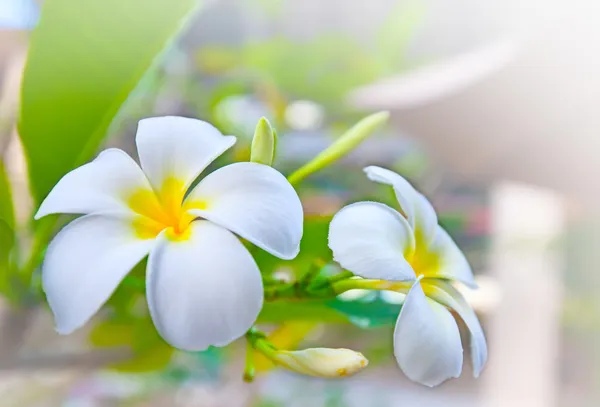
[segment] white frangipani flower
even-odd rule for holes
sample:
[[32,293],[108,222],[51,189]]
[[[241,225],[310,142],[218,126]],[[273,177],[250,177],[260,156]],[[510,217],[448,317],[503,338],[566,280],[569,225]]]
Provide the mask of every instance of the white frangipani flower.
[[136,140],[141,167],[123,151],[114,148],[104,151],[95,160],[72,171],[62,178],[40,206],[36,219],[52,213],[84,214],[64,228],[49,245],[42,268],[43,287],[55,318],[58,332],[67,334],[82,326],[100,309],[130,270],[147,255],[146,286],[149,310],[159,333],[172,345],[183,350],[202,350],[211,345],[223,346],[243,335],[252,325],[262,307],[263,291],[261,275],[253,258],[234,233],[272,254],[284,259],[294,258],[298,254],[303,224],[302,206],[296,192],[284,176],[269,166],[246,162],[231,164],[214,171],[190,189],[190,185],[211,162],[235,143],[235,137],[223,135],[207,122],[181,117],[158,117],[140,120]]
[[400,212],[381,203],[371,202],[360,202],[343,207],[334,217],[330,225],[329,244],[335,259],[343,267],[364,278],[392,281],[404,281],[413,282],[407,294],[394,331],[394,353],[400,367],[411,380],[430,386],[435,386],[450,378],[458,377],[462,371],[463,353],[458,326],[448,308],[453,310],[463,319],[471,334],[471,355],[475,378],[479,375],[487,359],[487,347],[484,334],[475,313],[460,294],[449,282],[458,281],[471,287],[475,286],[471,269],[465,257],[445,230],[438,225],[436,213],[428,200],[399,175],[389,170],[377,167],[366,167],[365,171],[370,180],[392,186],[400,206]]

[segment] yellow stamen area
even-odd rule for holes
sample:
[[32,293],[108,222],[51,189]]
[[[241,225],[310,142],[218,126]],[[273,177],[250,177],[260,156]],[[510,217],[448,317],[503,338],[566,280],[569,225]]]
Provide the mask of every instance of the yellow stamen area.
[[415,272],[417,276],[422,275],[425,277],[435,275],[443,268],[442,259],[439,252],[431,249],[435,248],[427,241],[426,236],[420,228],[416,228],[414,232],[415,244],[414,251],[405,251],[405,257]]
[[165,179],[161,188],[156,192],[149,188],[139,189],[133,192],[128,199],[128,204],[131,209],[141,216],[134,220],[133,227],[138,238],[145,239],[155,238],[161,231],[167,229],[166,235],[169,239],[177,241],[186,240],[191,236],[189,226],[195,217],[186,211],[193,208],[200,209],[206,209],[206,202],[199,201],[187,202],[183,205],[183,200],[186,190],[186,186],[184,182],[174,177],[170,177]]
[[436,274],[440,270],[442,265],[440,257],[438,253],[435,253],[428,250],[427,247],[417,245],[416,249],[412,256],[407,259],[409,263],[417,275],[422,275],[427,276]]
[[149,239],[153,239],[165,228],[164,225],[153,220],[145,217],[139,216],[141,217],[136,217],[133,221],[133,226],[136,236],[137,237],[144,240]]
[[[343,377],[347,376],[348,374],[347,369],[343,368],[338,368],[336,372],[337,372],[338,376]],[[361,363],[361,366],[364,366],[364,363]]]

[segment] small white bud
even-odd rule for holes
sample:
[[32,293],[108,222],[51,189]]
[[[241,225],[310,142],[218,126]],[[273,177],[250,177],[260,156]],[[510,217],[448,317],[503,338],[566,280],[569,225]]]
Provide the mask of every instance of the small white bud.
[[339,378],[353,375],[368,365],[368,360],[359,352],[347,349],[313,348],[296,351],[277,351],[271,360],[291,370],[301,374],[326,378]]

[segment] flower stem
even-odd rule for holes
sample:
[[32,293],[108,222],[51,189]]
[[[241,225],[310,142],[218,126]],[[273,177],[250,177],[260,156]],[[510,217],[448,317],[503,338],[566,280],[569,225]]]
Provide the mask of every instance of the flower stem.
[[335,283],[335,282],[343,280],[348,279],[354,276],[354,274],[352,272],[348,271],[342,271],[341,273],[334,275],[328,278],[328,282],[331,283]]
[[404,282],[398,281],[393,282],[382,280],[358,279],[346,279],[332,283],[332,289],[336,296],[350,290],[355,289],[378,290],[387,290],[406,293],[412,285],[411,281]]
[[246,353],[245,366],[243,376],[243,380],[248,383],[252,382],[255,376],[254,355],[254,348],[249,338],[247,338]]
[[299,286],[297,282],[291,283],[272,284],[264,288],[264,297],[265,301],[272,301],[280,299],[302,298],[302,294],[298,288]]
[[265,301],[288,300],[292,299],[297,300],[332,299],[338,295],[353,289],[376,290],[386,290],[407,293],[411,287],[413,283],[412,281],[391,281],[368,279],[356,279],[352,273],[348,271],[344,271],[340,273],[323,280],[315,284],[306,284],[303,280],[292,282],[276,283],[265,286],[264,291],[264,297]]
[[252,327],[246,334],[247,342],[250,348],[259,352],[272,361],[277,350],[277,349],[271,342],[267,340],[267,335],[263,332],[259,330],[255,327]]

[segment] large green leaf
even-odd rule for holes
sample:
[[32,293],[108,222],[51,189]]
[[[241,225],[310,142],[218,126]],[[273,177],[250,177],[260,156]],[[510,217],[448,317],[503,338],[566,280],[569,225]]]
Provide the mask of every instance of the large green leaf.
[[4,163],[0,161],[0,220],[4,222],[10,229],[14,229],[14,208],[12,200],[12,194],[10,185],[7,174],[5,168]]
[[14,244],[14,231],[2,220],[0,220],[0,292],[6,294],[14,294],[9,292],[11,287],[10,276],[10,254]]
[[10,255],[13,248],[15,239],[14,230],[15,217],[14,216],[14,208],[12,200],[12,195],[9,181],[5,170],[4,163],[0,161],[0,292],[7,293],[10,288]]
[[88,0],[84,1],[62,0],[45,0],[40,22],[32,35],[27,63],[23,79],[21,112],[19,130],[28,160],[32,191],[35,201],[39,203],[63,174],[91,158],[105,135],[109,125],[120,107],[162,50],[183,25],[188,15],[196,6],[198,0]]

